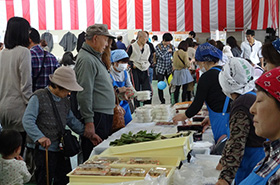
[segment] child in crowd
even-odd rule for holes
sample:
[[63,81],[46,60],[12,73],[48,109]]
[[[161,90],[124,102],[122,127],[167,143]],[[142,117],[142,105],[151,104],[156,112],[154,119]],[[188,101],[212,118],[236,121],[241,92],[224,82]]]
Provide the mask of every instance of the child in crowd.
[[126,52],[122,49],[117,49],[111,52],[111,61],[113,64],[111,67],[110,75],[112,79],[114,88],[115,88],[117,93],[118,93],[118,97],[121,100],[120,105],[126,111],[125,118],[125,125],[127,125],[132,119],[131,112],[129,107],[129,103],[127,101],[134,97],[135,91],[131,83],[131,81],[127,71],[126,70],[128,65],[129,57]]
[[23,159],[20,155],[22,139],[22,137],[20,133],[14,130],[3,130],[0,134],[0,153],[2,156],[2,158],[0,158],[0,184],[2,185],[15,184],[19,185],[20,184],[26,183],[30,180],[31,176]]

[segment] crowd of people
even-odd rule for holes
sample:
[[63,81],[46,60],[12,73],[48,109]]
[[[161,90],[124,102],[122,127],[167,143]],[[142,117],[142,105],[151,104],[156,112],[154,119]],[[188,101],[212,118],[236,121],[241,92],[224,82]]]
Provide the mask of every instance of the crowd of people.
[[[169,81],[169,93],[174,95],[174,103],[180,102],[180,93],[182,102],[193,100],[191,105],[184,114],[177,114],[173,119],[174,123],[185,120],[194,116],[200,111],[204,103],[207,105],[209,116],[201,123],[206,126],[211,124],[215,143],[227,140],[221,153],[222,157],[217,165],[216,169],[221,170],[217,185],[230,185],[234,180],[236,184],[280,184],[279,144],[280,140],[280,83],[280,39],[264,44],[254,38],[255,34],[253,30],[246,30],[246,40],[239,46],[235,38],[231,36],[227,38],[225,46],[221,41],[209,40],[201,45],[197,43],[195,32],[191,31],[188,38],[180,42],[177,48],[172,44],[173,37],[171,33],[164,33],[160,42],[155,34],[149,42],[149,31],[139,31],[135,40],[128,46],[124,45],[122,36],[115,37],[109,33],[107,25],[103,24],[96,24],[89,26],[83,34],[84,41],[80,43],[77,57],[70,52],[65,52],[60,62],[49,52],[46,41],[41,39],[39,32],[30,26],[27,20],[17,17],[13,17],[8,21],[4,41],[0,46],[0,125],[3,130],[0,134],[0,184],[22,184],[28,182],[33,175],[37,184],[46,184],[46,150],[49,157],[49,181],[54,184],[67,184],[69,180],[66,174],[71,171],[70,160],[63,155],[60,144],[61,132],[59,124],[65,129],[66,125],[81,137],[82,161],[86,161],[90,156],[93,148],[111,135],[114,116],[114,109],[118,101],[125,111],[124,120],[126,126],[132,119],[132,113],[134,109],[140,106],[141,102],[134,98],[135,92],[147,90],[153,92],[152,84],[153,80],[162,81]],[[26,165],[21,156],[29,152],[31,154],[35,168],[34,174]],[[162,89],[158,88],[158,96],[161,104],[166,104],[166,100]],[[143,102],[143,104],[152,104],[152,99]],[[196,93],[192,92],[197,82]]]

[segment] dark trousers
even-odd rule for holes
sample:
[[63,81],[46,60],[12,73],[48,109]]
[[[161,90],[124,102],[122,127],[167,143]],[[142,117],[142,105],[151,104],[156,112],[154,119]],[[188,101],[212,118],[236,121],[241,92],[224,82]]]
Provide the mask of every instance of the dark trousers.
[[[111,133],[112,129],[113,115],[110,115],[102,113],[94,112],[94,117],[95,133],[103,140],[108,138],[108,137]],[[86,161],[89,157],[94,147],[94,146],[91,141],[87,138],[83,136],[81,136],[81,146],[83,154],[83,161]]]
[[[189,91],[187,91],[188,85],[189,84],[184,84],[182,87],[183,91],[182,92],[182,102],[186,101],[186,96],[187,98],[188,92],[189,92],[189,97],[190,95],[190,91]],[[175,103],[178,103],[179,101],[179,94],[181,86],[176,86],[176,89],[174,93]]]
[[20,155],[23,156],[25,148],[26,140],[26,132],[20,132],[20,133],[22,137],[22,142]]
[[[134,82],[134,87],[136,91],[149,90],[151,91],[151,86],[149,80],[149,74],[148,70],[144,71],[142,71],[136,68],[137,69],[132,69],[132,73]],[[135,99],[134,101],[134,105],[135,107],[139,107],[140,105],[139,101]],[[151,100],[147,100],[149,101],[144,101],[144,104],[151,104]]]
[[[166,71],[165,74],[159,74],[157,75],[158,83],[160,81],[164,81],[164,76],[168,82],[168,78],[169,76]],[[158,95],[160,100],[162,104],[165,104],[165,100],[163,90],[158,89]]]
[[187,91],[186,94],[187,97],[186,97],[185,101],[191,101],[192,93],[191,91]]
[[[49,176],[49,180],[50,184],[58,185],[65,185],[69,183],[69,179],[66,175],[72,170],[70,160],[69,158],[65,158],[61,152],[53,152],[49,151],[48,154],[48,160]],[[35,176],[37,185],[46,185],[46,156],[46,152],[38,149],[36,149],[35,152],[35,166],[36,164]]]

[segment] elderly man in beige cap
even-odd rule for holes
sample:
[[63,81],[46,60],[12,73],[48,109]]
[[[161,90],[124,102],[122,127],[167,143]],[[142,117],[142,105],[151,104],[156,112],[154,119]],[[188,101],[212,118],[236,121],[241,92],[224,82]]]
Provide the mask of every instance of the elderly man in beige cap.
[[[98,144],[108,137],[111,133],[113,117],[113,112],[115,105],[115,96],[112,81],[104,63],[101,59],[101,56],[105,48],[108,44],[108,38],[115,38],[108,33],[107,25],[103,24],[95,24],[88,27],[86,31],[85,40],[78,54],[76,62],[75,70],[78,82],[85,90],[77,93],[77,100],[80,107],[80,112],[85,125],[85,137],[82,137],[82,143],[83,159],[84,161],[88,159],[94,146]],[[91,135],[93,134],[94,145],[86,137]]]
[[[40,144],[39,148],[35,150],[34,158],[36,167],[35,174],[37,184],[46,184],[46,174],[45,149],[48,148],[49,164],[49,169],[50,179],[54,179],[54,184],[67,184],[69,180],[66,174],[71,171],[71,166],[69,158],[66,160],[59,147],[61,135],[61,130],[59,124],[62,124],[65,129],[66,124],[79,135],[83,135],[85,127],[73,114],[70,107],[70,103],[67,97],[71,91],[81,91],[84,89],[77,83],[74,70],[69,67],[64,66],[55,70],[54,74],[49,75],[50,85],[44,89],[40,89],[34,92],[33,96],[30,99],[22,120],[24,129],[31,140],[27,143],[27,147],[35,149],[35,142]],[[61,122],[57,121],[52,105],[52,101],[54,101],[58,111]]]

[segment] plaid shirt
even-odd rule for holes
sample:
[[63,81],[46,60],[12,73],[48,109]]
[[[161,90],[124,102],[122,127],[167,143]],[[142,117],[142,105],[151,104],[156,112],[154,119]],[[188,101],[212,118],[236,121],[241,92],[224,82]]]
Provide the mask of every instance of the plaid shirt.
[[[266,156],[257,166],[261,166],[260,167],[256,172],[256,174],[262,177],[266,177],[276,166],[280,164],[280,154],[279,156],[280,148],[280,139],[277,140],[270,143],[271,142],[268,142],[264,143],[265,150]],[[267,185],[273,185],[280,184],[280,169],[278,169],[277,172],[270,177],[267,183]]]
[[[172,45],[171,44],[166,46],[166,47],[161,43],[157,45],[155,49],[156,53],[157,62],[156,66],[156,70],[158,73],[164,75],[166,71],[168,75],[170,75],[172,71],[172,62],[171,57],[172,59],[173,54],[175,51],[175,47]],[[172,52],[168,52],[168,49],[172,48]]]
[[[38,78],[35,85],[35,89],[34,91],[41,88],[45,88],[49,83],[49,74],[53,74],[54,70],[59,67],[59,64],[55,56],[48,52],[46,54],[46,57],[44,65],[44,69]],[[30,50],[31,54],[32,72],[32,79],[34,79],[38,74],[41,68],[44,56],[44,52],[43,48],[39,45],[35,45],[37,46],[33,46]]]

